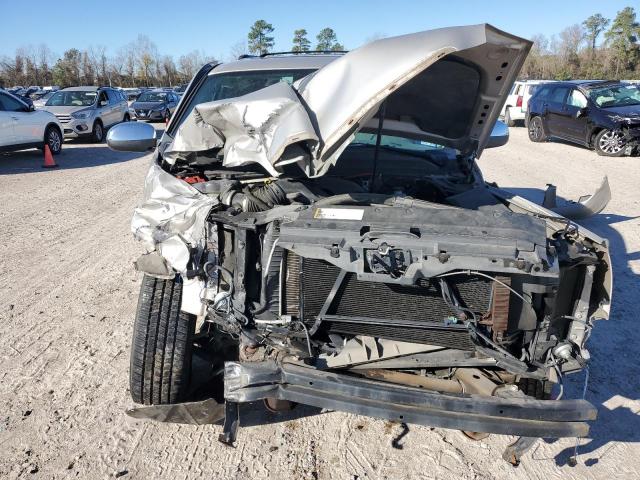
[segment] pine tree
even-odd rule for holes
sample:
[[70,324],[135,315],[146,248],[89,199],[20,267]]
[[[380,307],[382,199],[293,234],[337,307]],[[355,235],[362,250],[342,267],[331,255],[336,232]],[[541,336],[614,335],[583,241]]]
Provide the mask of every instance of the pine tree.
[[268,53],[274,45],[274,37],[268,35],[275,31],[272,25],[263,20],[258,20],[252,26],[248,35],[248,47],[250,52],[256,54],[260,55]]

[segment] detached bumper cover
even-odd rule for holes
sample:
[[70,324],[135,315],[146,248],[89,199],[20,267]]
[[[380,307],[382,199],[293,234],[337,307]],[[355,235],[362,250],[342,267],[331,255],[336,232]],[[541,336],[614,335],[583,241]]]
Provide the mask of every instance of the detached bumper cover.
[[270,397],[314,406],[403,422],[453,429],[530,437],[556,438],[561,437],[581,437],[588,435],[589,427],[585,422],[596,418],[597,410],[586,400],[543,401],[526,398],[507,398],[445,394],[369,380],[292,364],[277,364],[272,361],[251,363],[227,362],[225,366],[225,400],[239,403],[250,402]]

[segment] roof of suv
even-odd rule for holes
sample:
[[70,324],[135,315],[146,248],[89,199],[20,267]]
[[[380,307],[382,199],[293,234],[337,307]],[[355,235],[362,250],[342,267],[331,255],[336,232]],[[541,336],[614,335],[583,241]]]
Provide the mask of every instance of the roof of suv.
[[245,71],[282,70],[289,69],[293,70],[304,69],[316,70],[326,65],[340,56],[340,54],[321,54],[309,53],[307,54],[291,54],[271,55],[256,57],[246,57],[236,61],[221,64],[215,67],[208,75],[230,72]]
[[618,81],[596,80],[567,80],[565,81],[556,81],[551,84],[551,86],[566,85],[579,87],[586,88],[590,88],[595,86],[599,86],[605,84],[615,83],[619,83]]
[[63,91],[97,91],[97,90],[102,87],[92,86],[79,86],[75,87],[68,87],[61,90]]

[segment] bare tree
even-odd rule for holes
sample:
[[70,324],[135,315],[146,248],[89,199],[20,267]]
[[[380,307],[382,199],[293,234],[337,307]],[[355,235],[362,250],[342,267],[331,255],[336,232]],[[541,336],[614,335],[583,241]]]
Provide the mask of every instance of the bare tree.
[[233,61],[238,59],[242,55],[248,54],[248,50],[246,41],[241,40],[232,45],[230,49],[229,57],[229,61]]

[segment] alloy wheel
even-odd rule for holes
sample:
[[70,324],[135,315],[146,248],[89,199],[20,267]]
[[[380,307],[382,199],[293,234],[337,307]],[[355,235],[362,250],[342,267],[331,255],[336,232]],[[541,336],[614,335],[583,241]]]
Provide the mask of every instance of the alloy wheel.
[[598,143],[599,149],[608,154],[617,154],[621,152],[625,147],[626,143],[623,136],[621,132],[607,131],[600,138]]
[[59,134],[57,130],[51,129],[48,135],[47,143],[52,153],[56,153],[60,151],[62,142]]
[[532,119],[529,123],[529,134],[531,138],[535,140],[539,140],[541,138],[542,134],[542,127],[540,119],[536,117]]
[[95,126],[95,136],[96,138],[99,142],[102,141],[103,135],[103,129],[101,124],[99,123],[98,122]]

